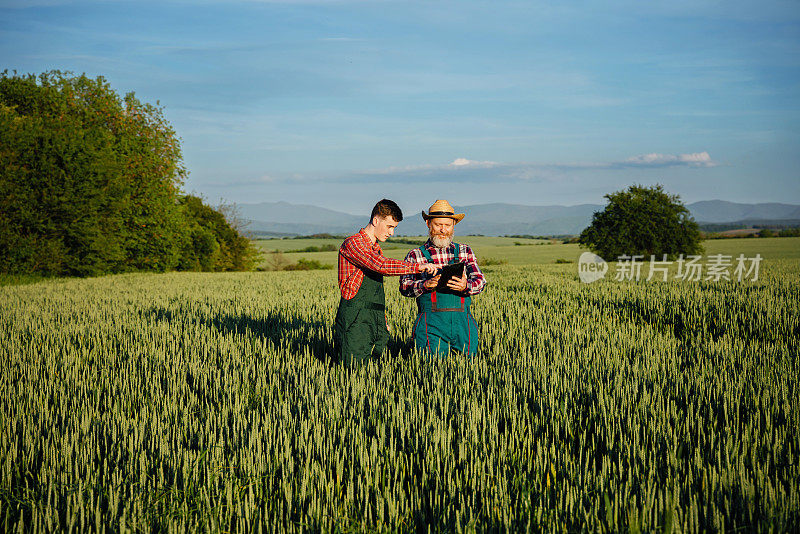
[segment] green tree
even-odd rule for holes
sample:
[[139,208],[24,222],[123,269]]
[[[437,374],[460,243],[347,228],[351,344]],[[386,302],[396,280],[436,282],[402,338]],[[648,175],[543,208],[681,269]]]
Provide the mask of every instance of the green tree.
[[212,271],[250,270],[254,268],[256,259],[259,254],[250,240],[244,236],[233,226],[234,222],[227,220],[223,212],[228,210],[217,210],[207,205],[198,196],[186,195],[179,200],[185,216],[185,224],[182,256],[179,268],[183,270]]
[[186,175],[178,138],[159,107],[140,102],[132,92],[120,98],[102,77],[94,79],[53,71],[36,76],[5,73],[0,74],[0,272],[82,276],[134,270],[163,271],[178,268],[209,270],[240,270],[252,268],[255,250],[250,241],[227,223],[223,214],[179,192]]
[[101,76],[95,79],[53,71],[39,75],[0,75],[0,211],[0,269],[6,272],[39,272],[47,274],[88,275],[137,269],[164,270],[176,267],[178,258],[178,239],[174,232],[180,212],[174,200],[185,175],[178,140],[164,118],[161,109],[138,101],[132,93],[121,99]]
[[181,251],[181,226],[183,214],[178,205],[180,190],[186,175],[178,138],[175,132],[165,119],[161,108],[142,103],[136,99],[132,92],[124,97],[121,117],[118,122],[115,149],[118,159],[125,162],[120,179],[125,190],[125,201],[122,205],[121,216],[124,223],[124,238],[127,267],[131,269],[163,271],[176,268],[179,263]]
[[697,224],[692,218],[688,210],[680,201],[678,196],[666,193],[661,185],[650,187],[635,185],[626,190],[604,195],[609,202],[603,211],[595,212],[590,226],[582,231],[579,242],[608,261],[613,261],[623,255],[643,255],[646,259],[653,255],[660,259],[664,253],[672,258],[678,254],[694,254],[702,252],[701,240],[702,235]]
[[[113,136],[108,129],[96,127],[103,119],[100,110],[114,104],[100,89],[100,83],[83,78],[68,80],[55,73],[42,75],[38,84],[35,76],[11,77],[4,73],[0,81],[0,219],[0,263],[4,271],[32,271],[50,274],[92,274],[106,270],[120,261],[124,255],[116,238],[120,228],[120,220],[116,215],[120,199],[115,176],[120,169],[113,152]],[[91,100],[92,108],[83,105]]]

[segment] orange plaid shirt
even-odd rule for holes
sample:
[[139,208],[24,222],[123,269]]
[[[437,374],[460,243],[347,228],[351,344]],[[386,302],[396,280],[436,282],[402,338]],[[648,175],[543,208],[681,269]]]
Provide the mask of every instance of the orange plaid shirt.
[[364,274],[363,269],[370,270],[384,275],[395,276],[420,272],[420,264],[387,258],[382,252],[381,248],[377,242],[372,243],[362,228],[358,234],[346,238],[339,249],[338,262],[338,282],[342,297],[347,300],[352,299],[357,293],[363,280]]

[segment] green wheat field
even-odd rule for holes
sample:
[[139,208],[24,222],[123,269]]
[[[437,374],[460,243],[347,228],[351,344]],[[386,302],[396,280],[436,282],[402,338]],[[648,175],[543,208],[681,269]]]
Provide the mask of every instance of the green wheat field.
[[[0,529],[7,532],[90,531],[396,531],[786,532],[800,529],[800,238],[706,241],[706,253],[763,255],[758,281],[615,281],[612,277],[587,285],[578,280],[578,247],[530,240],[462,237],[486,263],[487,290],[473,302],[482,337],[478,357],[431,361],[411,350],[407,342],[414,317],[414,301],[399,296],[396,278],[385,282],[392,342],[383,358],[351,371],[331,362],[332,326],[339,298],[335,270],[201,274],[128,274],[89,279],[5,280],[0,292]],[[265,250],[293,250],[336,241],[273,240],[258,243]],[[334,264],[335,251],[285,254]],[[386,254],[401,258],[412,245],[396,244]]]

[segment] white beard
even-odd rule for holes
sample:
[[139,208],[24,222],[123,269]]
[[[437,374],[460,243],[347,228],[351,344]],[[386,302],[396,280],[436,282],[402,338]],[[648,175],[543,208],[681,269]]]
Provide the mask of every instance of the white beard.
[[450,236],[437,236],[429,235],[432,243],[436,248],[443,249],[449,247],[453,239],[452,233]]

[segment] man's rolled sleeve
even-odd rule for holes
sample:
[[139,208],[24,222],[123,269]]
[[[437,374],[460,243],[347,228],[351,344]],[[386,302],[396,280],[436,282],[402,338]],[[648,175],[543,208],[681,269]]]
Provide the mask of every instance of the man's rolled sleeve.
[[[405,274],[400,277],[400,292],[403,296],[417,298],[425,292],[424,283],[427,278],[426,273],[423,272],[414,274]],[[413,249],[405,256],[405,262],[419,264],[423,263],[423,258],[418,249]]]
[[487,283],[483,274],[478,266],[476,257],[472,250],[469,246],[464,246],[465,249],[462,255],[467,263],[467,292],[470,296],[480,294],[484,289]]

